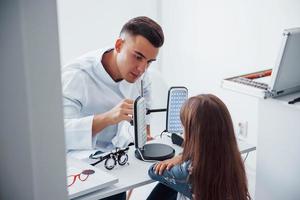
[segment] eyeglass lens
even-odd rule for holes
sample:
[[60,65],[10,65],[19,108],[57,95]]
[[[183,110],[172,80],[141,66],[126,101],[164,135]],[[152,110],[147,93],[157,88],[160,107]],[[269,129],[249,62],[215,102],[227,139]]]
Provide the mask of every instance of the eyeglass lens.
[[128,160],[128,155],[126,154],[121,154],[118,158],[118,163],[121,165],[127,164],[126,163]]

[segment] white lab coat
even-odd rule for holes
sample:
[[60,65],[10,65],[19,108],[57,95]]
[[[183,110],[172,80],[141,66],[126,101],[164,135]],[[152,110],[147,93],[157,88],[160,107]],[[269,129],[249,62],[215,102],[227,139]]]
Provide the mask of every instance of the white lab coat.
[[[135,100],[141,93],[141,78],[134,83],[129,83],[124,80],[116,83],[105,70],[101,62],[102,56],[109,48],[98,50],[88,53],[80,57],[73,62],[63,67],[62,72],[63,101],[64,113],[64,119],[67,150],[78,149],[89,149],[96,148],[106,152],[116,147],[123,147],[134,141],[133,134],[129,134],[128,132],[131,128],[129,123],[124,121],[116,125],[109,126],[105,128],[94,137],[92,139],[92,123],[94,115],[106,112],[110,110],[118,104],[122,99],[129,98]],[[144,96],[146,100],[147,108],[151,108],[151,84],[147,74],[147,73],[143,76]],[[150,120],[146,118],[148,125]]]

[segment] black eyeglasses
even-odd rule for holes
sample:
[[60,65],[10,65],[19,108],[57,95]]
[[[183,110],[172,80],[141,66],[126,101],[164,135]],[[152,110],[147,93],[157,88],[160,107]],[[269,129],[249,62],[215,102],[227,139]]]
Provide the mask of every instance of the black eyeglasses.
[[105,160],[105,161],[104,165],[106,169],[111,170],[117,165],[117,163],[121,166],[125,165],[128,161],[128,157],[127,152],[129,149],[129,147],[125,147],[127,148],[117,148],[110,153],[106,154],[107,155],[102,156],[103,152],[102,151],[98,151],[93,154],[92,154],[88,157],[91,159],[98,159],[98,161],[90,165],[94,166],[101,162]]

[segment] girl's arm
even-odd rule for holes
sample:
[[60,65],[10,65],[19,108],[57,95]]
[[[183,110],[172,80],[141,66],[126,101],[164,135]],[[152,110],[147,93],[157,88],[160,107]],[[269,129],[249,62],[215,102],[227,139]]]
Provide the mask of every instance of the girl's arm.
[[[165,161],[157,163],[151,166],[148,172],[149,176],[154,180],[156,180],[177,191],[190,198],[192,198],[191,187],[191,186],[188,182],[189,174],[190,162],[188,161],[184,162],[181,164],[177,164],[170,168],[169,169],[166,167],[168,163],[172,163],[172,159],[170,159]],[[159,165],[160,167],[164,166],[165,169],[160,175],[158,170],[157,172],[156,169]],[[164,165],[161,164],[164,163]]]

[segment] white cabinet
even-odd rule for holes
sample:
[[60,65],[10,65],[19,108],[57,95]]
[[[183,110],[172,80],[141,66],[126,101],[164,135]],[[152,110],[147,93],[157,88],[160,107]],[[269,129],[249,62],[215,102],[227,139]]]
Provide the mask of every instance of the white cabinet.
[[258,109],[258,133],[257,156],[256,181],[256,191],[255,200],[300,200],[300,102],[295,104],[288,104],[288,101],[300,96],[300,92],[275,99],[263,99],[259,100]]

